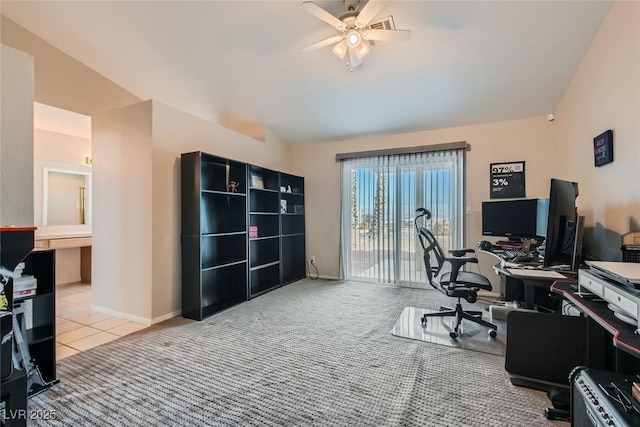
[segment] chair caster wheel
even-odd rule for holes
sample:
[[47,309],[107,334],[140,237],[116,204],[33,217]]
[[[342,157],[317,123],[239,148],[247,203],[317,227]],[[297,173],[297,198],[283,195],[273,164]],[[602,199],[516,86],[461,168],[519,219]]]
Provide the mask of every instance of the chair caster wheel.
[[457,333],[452,331],[452,332],[449,333],[449,334],[452,339],[456,339],[458,336],[458,334]]
[[497,334],[497,331],[492,329],[489,332],[489,336],[492,338],[496,338]]

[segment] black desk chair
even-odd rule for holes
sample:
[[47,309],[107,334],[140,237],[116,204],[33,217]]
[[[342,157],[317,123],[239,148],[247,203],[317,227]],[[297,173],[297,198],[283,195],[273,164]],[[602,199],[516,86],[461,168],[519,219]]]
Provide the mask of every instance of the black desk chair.
[[[473,272],[461,271],[462,266],[468,263],[478,263],[477,258],[464,256],[475,251],[471,249],[460,249],[448,250],[452,257],[447,257],[430,230],[417,224],[420,218],[427,220],[431,218],[431,212],[423,208],[419,208],[414,223],[423,251],[423,258],[429,284],[436,289],[441,291],[448,296],[458,300],[455,309],[441,307],[439,312],[429,313],[424,314],[421,320],[424,326],[430,317],[455,317],[455,323],[454,330],[450,332],[451,338],[457,338],[459,334],[459,329],[463,319],[465,319],[484,326],[490,328],[489,334],[493,339],[497,334],[497,326],[482,319],[482,312],[476,311],[464,311],[461,304],[462,297],[469,303],[476,303],[478,291],[483,290],[492,291],[492,286],[490,282],[485,276]],[[451,265],[451,272],[442,272],[446,261]]]

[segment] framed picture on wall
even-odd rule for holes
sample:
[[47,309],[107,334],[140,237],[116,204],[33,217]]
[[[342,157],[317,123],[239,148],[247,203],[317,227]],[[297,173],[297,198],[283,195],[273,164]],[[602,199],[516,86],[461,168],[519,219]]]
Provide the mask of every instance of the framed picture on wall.
[[613,130],[608,130],[594,138],[594,165],[597,167],[613,162]]
[[490,199],[511,198],[521,198],[526,197],[525,186],[525,161],[518,161],[514,162],[490,163]]

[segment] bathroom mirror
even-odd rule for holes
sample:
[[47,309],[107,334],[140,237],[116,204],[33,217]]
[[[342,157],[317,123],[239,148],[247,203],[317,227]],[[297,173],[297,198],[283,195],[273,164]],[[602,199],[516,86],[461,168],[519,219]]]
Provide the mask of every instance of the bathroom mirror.
[[82,225],[91,224],[91,172],[89,167],[75,166],[71,167],[43,167],[42,206],[42,225]]

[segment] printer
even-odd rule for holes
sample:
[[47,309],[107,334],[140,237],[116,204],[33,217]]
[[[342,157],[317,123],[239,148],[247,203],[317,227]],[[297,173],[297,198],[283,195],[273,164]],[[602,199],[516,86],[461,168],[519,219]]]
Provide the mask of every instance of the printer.
[[640,325],[640,263],[595,261],[587,261],[588,269],[580,269],[578,273],[578,283],[579,291],[586,290],[598,296],[607,302],[609,307],[617,318],[636,327],[636,334],[640,334],[639,323]]

